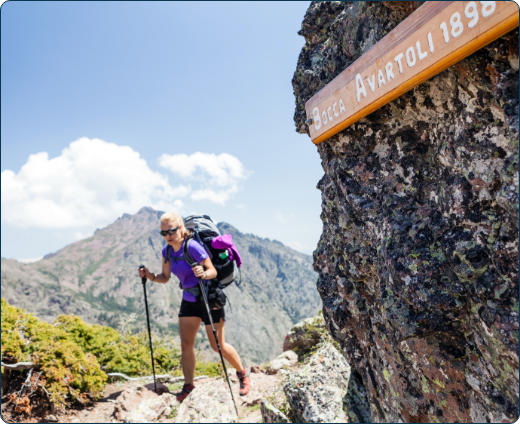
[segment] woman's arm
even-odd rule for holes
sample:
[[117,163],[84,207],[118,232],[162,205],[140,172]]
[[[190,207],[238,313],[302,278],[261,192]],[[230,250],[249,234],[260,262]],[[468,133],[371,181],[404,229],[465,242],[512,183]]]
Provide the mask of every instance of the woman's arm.
[[194,273],[197,278],[201,278],[207,280],[213,279],[217,276],[217,272],[209,258],[207,258],[202,261],[201,261],[199,265],[194,267],[193,270]]
[[147,268],[143,268],[139,269],[139,275],[141,278],[146,277],[148,280],[159,283],[167,283],[170,278],[170,261],[166,261],[165,264],[163,260],[162,269],[162,274],[156,274],[149,272]]

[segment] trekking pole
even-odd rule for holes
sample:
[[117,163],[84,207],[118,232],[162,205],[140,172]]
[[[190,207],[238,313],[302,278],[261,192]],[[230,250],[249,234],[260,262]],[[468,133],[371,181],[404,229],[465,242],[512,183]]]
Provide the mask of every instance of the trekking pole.
[[201,291],[202,295],[206,308],[209,318],[213,333],[218,349],[224,370],[232,398],[237,416],[238,418],[238,412],[232,391],[227,371],[224,360],[219,343],[214,325],[212,317],[210,311],[209,306],[204,289],[203,288],[201,278],[198,278],[199,286],[199,290]]
[[[142,277],[142,282],[144,291],[145,305],[147,320],[147,324],[149,336],[149,339],[151,355],[152,366],[154,381],[155,392],[157,393],[156,381],[155,370],[154,365],[153,350],[151,335],[150,323],[149,316],[147,299],[146,286],[146,277]],[[145,268],[144,265],[140,265],[139,269]]]

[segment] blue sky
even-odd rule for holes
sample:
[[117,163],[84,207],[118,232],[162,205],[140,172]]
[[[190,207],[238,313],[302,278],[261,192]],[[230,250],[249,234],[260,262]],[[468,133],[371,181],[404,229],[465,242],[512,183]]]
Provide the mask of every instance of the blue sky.
[[1,257],[20,259],[37,258],[93,233],[95,229],[108,225],[124,213],[136,213],[143,205],[177,211],[182,214],[207,213],[217,221],[227,221],[242,231],[278,240],[309,255],[315,248],[321,233],[321,198],[316,186],[323,173],[317,149],[306,135],[296,134],[293,123],[294,103],[291,81],[304,38],[297,35],[309,2],[8,2],[1,6],[1,155],[2,189]]

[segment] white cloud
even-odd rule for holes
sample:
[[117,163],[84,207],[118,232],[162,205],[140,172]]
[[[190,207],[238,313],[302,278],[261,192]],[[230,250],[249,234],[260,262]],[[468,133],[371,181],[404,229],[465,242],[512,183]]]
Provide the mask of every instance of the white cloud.
[[234,193],[238,191],[241,182],[250,174],[236,157],[225,153],[219,155],[197,152],[189,156],[185,154],[170,155],[166,154],[161,155],[158,161],[159,165],[169,170],[176,175],[184,179],[189,180],[191,184],[198,184],[197,188],[193,190],[190,197],[193,201],[207,200],[214,203],[224,205]]
[[82,232],[81,231],[77,231],[74,233],[74,237],[76,240],[80,240],[88,238],[91,234],[90,235]]
[[304,253],[309,254],[310,250],[310,247],[307,245],[297,241],[294,241],[286,243],[288,246],[297,251]]
[[285,224],[286,222],[287,224],[287,220],[285,216],[281,213],[276,213],[276,218],[281,222]]
[[23,259],[19,259],[18,262],[27,263],[31,263],[39,261],[43,259],[43,256],[36,258]]
[[44,152],[30,155],[27,162],[17,174],[9,169],[1,172],[1,192],[2,220],[9,224],[23,228],[34,227],[54,228],[91,227],[106,225],[125,213],[135,213],[143,206],[149,206],[163,210],[174,210],[181,212],[184,203],[178,198],[188,195],[190,188],[183,185],[172,187],[165,175],[152,171],[138,153],[128,146],[121,146],[98,139],[79,138],[63,150],[60,156],[50,159],[48,153]]
[[202,190],[195,190],[191,195],[191,199],[195,201],[206,200],[218,204],[224,205],[227,201],[232,193],[237,190],[233,190],[223,191],[225,190],[217,191],[209,189],[204,189]]
[[294,214],[290,213],[289,214],[285,214],[278,212],[277,212],[275,216],[276,216],[277,220],[283,223],[283,224],[287,224],[289,222],[294,219]]

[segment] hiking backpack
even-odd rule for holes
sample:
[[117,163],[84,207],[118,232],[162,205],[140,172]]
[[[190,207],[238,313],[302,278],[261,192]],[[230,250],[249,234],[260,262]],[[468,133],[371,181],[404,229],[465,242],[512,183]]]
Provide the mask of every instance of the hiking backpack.
[[[192,215],[184,219],[184,224],[187,230],[191,230],[192,234],[186,240],[183,247],[183,258],[191,266],[197,265],[196,261],[191,257],[188,250],[189,244],[192,238],[199,242],[205,249],[217,272],[217,277],[212,280],[219,283],[223,288],[227,287],[234,282],[238,287],[242,281],[237,281],[239,272],[236,255],[233,255],[230,249],[218,249],[212,246],[212,242],[214,238],[221,236],[220,232],[212,220],[208,215]],[[166,250],[165,261],[169,259],[172,255],[172,246],[168,245]]]
[[[239,270],[237,266],[236,256],[231,261],[232,253],[227,249],[218,249],[212,246],[212,242],[215,237],[221,236],[220,232],[214,223],[208,215],[192,215],[184,219],[186,229],[191,230],[194,238],[204,247],[217,272],[217,277],[215,278],[223,288],[227,287],[234,282],[238,286],[242,283],[237,281]],[[188,249],[190,238],[188,238],[184,246],[184,255],[190,266],[194,261],[189,254]]]

